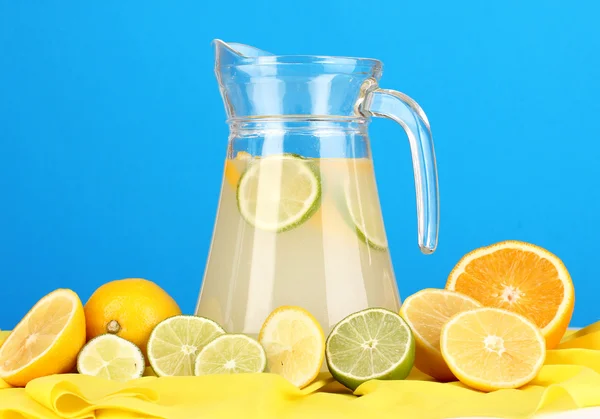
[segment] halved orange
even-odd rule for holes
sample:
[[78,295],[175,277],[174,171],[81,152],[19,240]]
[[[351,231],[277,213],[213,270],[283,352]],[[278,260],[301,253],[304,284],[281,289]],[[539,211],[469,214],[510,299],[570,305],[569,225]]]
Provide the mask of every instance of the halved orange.
[[574,310],[574,288],[570,275],[562,261],[554,254],[538,246],[528,243],[516,241],[506,241],[477,249],[469,253],[460,260],[450,274],[445,289],[454,290],[473,297],[485,306],[501,308],[523,315],[539,327],[546,340],[547,349],[555,348],[568,328]]
[[483,391],[511,388],[518,388],[528,383],[536,377],[543,365],[546,357],[545,340],[539,328],[525,317],[503,309],[485,307],[466,311],[456,315],[442,328],[441,341],[441,352],[449,368],[460,381],[472,388]]
[[83,306],[78,296],[73,291],[65,289],[59,289],[40,299],[14,329],[0,349],[0,378],[12,386],[24,386],[33,379],[54,374],[70,372],[74,369],[78,353],[85,343],[86,337],[86,327]]
[[435,289],[424,289],[406,298],[402,304],[399,315],[409,324],[416,341],[416,351],[415,366],[421,371],[440,381],[455,381],[455,376],[446,364],[440,351],[440,337],[442,328],[454,315],[467,310],[482,307],[480,303],[470,297],[454,291]]

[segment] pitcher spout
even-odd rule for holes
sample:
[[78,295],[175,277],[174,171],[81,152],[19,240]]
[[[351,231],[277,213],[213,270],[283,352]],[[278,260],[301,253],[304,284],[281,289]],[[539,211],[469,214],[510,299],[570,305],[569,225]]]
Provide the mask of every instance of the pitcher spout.
[[355,105],[361,98],[361,88],[364,82],[370,79],[377,81],[381,75],[381,63],[377,60],[363,58],[295,55],[276,55],[252,46],[239,43],[227,43],[216,38],[213,42],[215,50],[215,72],[227,114],[228,119],[259,117],[301,116],[306,118],[315,116],[353,118],[362,118]]
[[219,39],[215,39],[213,43],[215,50],[215,63],[217,67],[224,65],[235,65],[253,57],[268,56],[274,55],[270,53],[251,46],[239,43],[227,43]]

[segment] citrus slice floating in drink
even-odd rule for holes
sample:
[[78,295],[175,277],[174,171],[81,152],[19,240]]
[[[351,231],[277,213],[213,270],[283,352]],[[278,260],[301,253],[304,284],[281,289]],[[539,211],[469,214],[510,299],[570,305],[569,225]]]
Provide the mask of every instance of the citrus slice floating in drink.
[[77,365],[77,369],[80,374],[94,376],[111,380],[123,382],[141,377],[143,375],[145,368],[144,358],[140,349],[134,344],[124,339],[112,334],[104,334],[90,340],[81,351],[78,357]]
[[384,308],[369,308],[350,315],[342,320],[334,327],[327,340],[326,347],[326,358],[329,370],[334,378],[350,389],[355,390],[360,384],[373,379],[403,379],[408,376],[413,366],[415,357],[415,342],[411,331],[407,323],[397,314]]
[[195,363],[195,376],[214,374],[257,373],[265,371],[267,363],[266,354],[262,346],[255,340],[243,334],[225,334],[216,338],[205,346],[199,353]]
[[237,191],[238,208],[243,218],[250,224],[260,229],[269,231],[280,232],[294,228],[309,219],[319,207],[321,191],[320,179],[317,171],[309,161],[290,154],[266,157],[251,163],[240,179]]
[[346,204],[350,219],[354,226],[359,237],[368,245],[372,248],[380,250],[384,250],[388,248],[388,244],[381,212],[375,179],[371,174],[360,174],[345,185],[345,196]]
[[319,373],[323,363],[325,347],[325,337],[321,327],[316,319],[308,312],[300,307],[284,306],[273,311],[262,326],[259,335],[259,341],[266,351],[267,359],[267,371],[273,373],[281,375],[297,387],[302,388],[311,383]]
[[459,380],[470,387],[483,391],[521,387],[536,377],[544,363],[546,351],[544,337],[536,325],[523,316],[503,309],[491,308],[479,308],[460,313],[454,317],[443,327],[441,337],[441,352],[449,367]]
[[474,299],[465,295],[452,291],[436,289],[424,289],[408,297],[401,305],[400,314],[403,319],[407,321],[413,333],[416,343],[416,349],[415,366],[421,371],[441,381],[451,381],[456,379],[446,364],[440,351],[440,337],[442,328],[454,315],[467,310],[482,307],[482,305]]
[[151,333],[147,348],[148,360],[157,376],[193,376],[194,372],[196,357],[203,347],[217,337],[225,333],[222,327],[212,320],[202,317],[181,315],[169,318],[158,324]]
[[227,159],[225,163],[224,177],[229,184],[233,187],[237,187],[241,174],[236,166],[235,161],[238,160],[247,160],[253,158],[249,153],[243,151],[239,151],[234,159]]
[[14,329],[0,349],[0,378],[14,386],[24,386],[33,379],[54,374],[69,372],[75,367],[77,356],[86,341],[85,320],[83,306],[77,294],[67,289],[58,289],[40,299]]
[[449,275],[446,288],[471,296],[487,307],[503,308],[523,315],[536,324],[545,336],[547,348],[552,349],[558,345],[569,325],[574,310],[574,287],[567,269],[559,258],[545,249],[529,243],[514,241],[505,241],[490,246],[477,249],[463,257]]

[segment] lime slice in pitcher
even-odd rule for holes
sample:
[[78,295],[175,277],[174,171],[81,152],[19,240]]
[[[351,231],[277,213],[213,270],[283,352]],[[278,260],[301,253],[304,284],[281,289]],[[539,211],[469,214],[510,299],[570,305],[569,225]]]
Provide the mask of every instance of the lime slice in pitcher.
[[238,185],[237,194],[238,208],[243,218],[250,224],[262,230],[280,232],[288,230],[301,224],[307,220],[315,213],[319,206],[321,193],[320,178],[310,161],[293,155],[286,154],[266,157],[251,164],[243,175]]
[[364,241],[372,248],[379,250],[384,250],[388,248],[388,244],[385,232],[376,186],[375,180],[372,173],[364,173],[353,178],[346,184],[345,193],[346,203],[350,218],[354,226],[359,237]]
[[329,370],[335,379],[350,389],[354,390],[361,384],[372,379],[383,380],[387,379],[398,380],[406,378],[413,367],[415,356],[415,342],[411,331],[407,323],[397,313],[381,308],[369,308],[350,315],[339,322],[333,329],[326,342],[326,359]]

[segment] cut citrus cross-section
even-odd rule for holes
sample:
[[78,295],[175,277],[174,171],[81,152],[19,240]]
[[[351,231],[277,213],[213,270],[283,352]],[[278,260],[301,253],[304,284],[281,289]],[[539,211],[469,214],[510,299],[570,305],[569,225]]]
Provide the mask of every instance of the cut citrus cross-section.
[[381,308],[370,308],[352,314],[343,319],[335,325],[326,342],[326,356],[328,368],[334,378],[349,389],[354,390],[363,383],[370,380],[401,380],[407,377],[413,367],[415,355],[415,344],[413,335],[407,323],[397,313]]
[[388,243],[380,208],[376,182],[372,173],[364,173],[358,175],[355,179],[351,179],[345,187],[345,193],[346,203],[350,218],[354,226],[359,237],[369,246],[374,249],[383,250],[387,249]]
[[224,329],[217,323],[207,318],[197,316],[179,315],[164,320],[155,327],[150,336],[147,348],[148,360],[155,374],[160,377],[165,376],[193,376],[195,361],[202,348],[217,337],[225,333]]
[[2,346],[7,339],[11,332],[12,331],[0,331],[0,347]]
[[145,369],[145,361],[141,351],[135,344],[116,335],[110,334],[104,334],[90,340],[84,347],[79,354],[77,362],[77,369],[80,374],[94,376],[117,381],[124,382],[141,377]]
[[81,301],[73,291],[65,289],[59,289],[47,295],[37,302],[34,306],[14,329],[0,349],[0,378],[14,386],[24,386],[33,379],[54,374],[69,372],[74,368],[78,353],[85,343],[86,336],[84,311]]
[[477,249],[464,256],[450,274],[446,285],[447,289],[454,290],[473,297],[485,306],[501,308],[521,314],[532,321],[541,329],[546,341],[547,348],[552,349],[559,343],[569,324],[574,308],[574,287],[567,269],[558,257],[544,249],[532,244],[515,241],[505,241],[490,246]]
[[441,352],[450,369],[459,380],[470,387],[483,391],[491,391],[499,389],[521,387],[536,377],[544,363],[546,354],[544,338],[537,326],[523,316],[506,310],[486,307],[470,310],[457,314],[442,328],[441,341]]
[[317,376],[323,363],[325,350],[325,337],[321,327],[315,318],[307,311],[299,307],[283,306],[273,311],[263,325],[259,334],[259,342],[264,347],[267,358],[267,372],[279,374],[301,389],[311,383]]
[[262,373],[266,368],[267,361],[265,351],[259,342],[243,334],[224,334],[219,336],[205,346],[199,353],[196,359],[194,372],[195,376],[217,374],[256,373]]
[[408,297],[403,303],[400,310],[400,315],[406,320],[413,332],[416,343],[416,349],[415,366],[421,371],[441,381],[451,381],[456,378],[446,364],[440,351],[440,337],[442,328],[450,318],[461,312],[472,309],[482,307],[475,299],[454,291],[434,289],[424,289]]
[[291,154],[269,156],[252,163],[244,173],[240,179],[237,190],[237,200],[240,213],[246,221],[255,227],[267,231],[280,232],[288,230],[300,225],[309,219],[320,207],[321,189],[320,178],[318,172],[309,161]]

